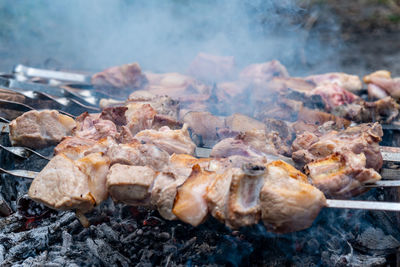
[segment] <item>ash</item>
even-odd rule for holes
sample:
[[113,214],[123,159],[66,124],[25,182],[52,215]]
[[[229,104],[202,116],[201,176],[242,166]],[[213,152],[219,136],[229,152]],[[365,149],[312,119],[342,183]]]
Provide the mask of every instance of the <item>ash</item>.
[[[221,265],[236,266],[247,266],[251,265],[270,266],[380,266],[396,265],[400,236],[397,219],[394,213],[324,209],[320,214],[312,227],[304,231],[282,235],[267,232],[261,224],[233,231],[211,218],[201,226],[195,228],[178,221],[167,221],[161,218],[156,211],[113,203],[110,199],[87,215],[92,226],[84,228],[77,219],[74,213],[51,210],[30,200],[26,195],[30,181],[3,175],[0,179],[0,198],[9,210],[8,214],[0,212],[0,264],[7,266],[182,266],[217,266]],[[383,190],[376,189],[362,196],[363,199],[381,201],[385,198]]]

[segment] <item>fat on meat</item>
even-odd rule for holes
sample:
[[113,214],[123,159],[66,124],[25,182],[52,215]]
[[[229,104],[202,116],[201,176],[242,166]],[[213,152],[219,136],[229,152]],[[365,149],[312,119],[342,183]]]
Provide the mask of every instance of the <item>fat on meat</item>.
[[282,161],[274,161],[266,165],[266,174],[264,177],[264,183],[260,193],[261,218],[265,226],[271,231],[279,233],[285,233],[303,230],[311,226],[314,220],[319,213],[322,207],[326,206],[326,200],[324,194],[317,188],[309,184],[305,175],[290,165]]
[[73,132],[74,136],[89,139],[98,140],[109,137],[117,138],[119,134],[116,125],[112,121],[103,119],[100,118],[101,114],[89,114],[87,111],[76,118],[77,124]]
[[9,135],[12,145],[18,145],[33,148],[41,148],[59,143],[64,137],[72,134],[72,131],[76,125],[75,121],[71,117],[61,114],[55,110],[45,110],[39,111],[33,110],[27,112],[10,122],[9,127],[10,134]]

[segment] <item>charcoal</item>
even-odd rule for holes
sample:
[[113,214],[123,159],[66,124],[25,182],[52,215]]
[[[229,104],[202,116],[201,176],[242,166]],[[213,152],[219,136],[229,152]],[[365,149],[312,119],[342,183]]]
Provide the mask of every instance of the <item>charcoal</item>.
[[397,239],[390,235],[386,235],[381,229],[370,227],[358,236],[357,235],[355,246],[356,244],[358,248],[370,253],[375,253],[375,255],[386,255],[392,252],[392,253],[396,251],[396,249],[400,247],[400,243]]

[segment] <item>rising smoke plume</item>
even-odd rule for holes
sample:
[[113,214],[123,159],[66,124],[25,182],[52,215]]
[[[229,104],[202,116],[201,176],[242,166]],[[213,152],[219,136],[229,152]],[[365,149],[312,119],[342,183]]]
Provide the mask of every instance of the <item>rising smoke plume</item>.
[[[152,0],[133,1],[123,0],[78,0],[60,1],[40,0],[0,1],[0,56],[15,64],[20,62],[40,67],[49,62],[59,67],[98,71],[109,66],[132,62],[139,62],[143,69],[161,72],[184,71],[196,54],[201,51],[215,54],[235,56],[237,64],[241,66],[252,63],[278,59],[284,63],[292,74],[301,74],[307,72],[307,67],[330,61],[318,69],[335,70],[336,61],[332,61],[333,47],[320,42],[318,31],[310,33],[306,17],[312,15],[311,11],[300,8],[295,1],[287,0],[278,1],[248,0],[205,0],[201,1],[187,0],[156,1]],[[335,28],[334,22],[324,31],[331,31]]]

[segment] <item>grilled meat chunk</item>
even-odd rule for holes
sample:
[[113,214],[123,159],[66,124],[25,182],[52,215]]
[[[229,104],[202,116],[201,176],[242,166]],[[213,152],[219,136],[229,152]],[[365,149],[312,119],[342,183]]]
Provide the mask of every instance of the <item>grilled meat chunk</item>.
[[[93,75],[91,81],[93,85],[100,87],[113,87],[123,89],[138,89],[144,86],[147,82],[146,76],[142,73],[139,64],[134,63],[118,66],[112,67],[100,72]],[[113,90],[112,93],[120,93],[116,90]]]
[[212,216],[223,223],[225,222],[226,218],[226,207],[229,200],[230,186],[231,186],[232,178],[234,174],[239,172],[239,168],[228,168],[224,173],[218,174],[210,184],[207,189],[206,200],[208,204],[208,207]]
[[379,147],[379,143],[383,134],[381,125],[377,123],[372,124],[361,124],[357,126],[351,127],[339,132],[333,130],[319,136],[313,133],[305,132],[297,136],[292,145],[292,159],[297,163],[298,167],[302,167],[306,164],[312,161],[326,157],[337,152],[344,154],[348,151],[358,154],[363,153],[366,157],[366,168],[371,168],[378,170],[382,167],[383,161]]
[[360,99],[359,98],[359,97],[336,84],[335,83],[331,84],[330,83],[328,84],[323,84],[310,91],[309,94],[313,95],[317,95],[321,96],[325,104],[325,108],[328,112],[329,111],[336,107],[346,104],[350,104]]
[[131,131],[132,135],[134,135],[143,130],[150,129],[152,128],[154,118],[157,113],[151,106],[150,104],[138,103],[129,103],[125,106],[129,109],[125,112],[127,123],[127,128]]
[[233,79],[236,71],[235,66],[235,61],[233,56],[220,56],[204,53],[199,53],[194,59],[191,63],[188,69],[187,73],[197,79],[207,82],[213,82],[229,80]]
[[134,91],[129,97],[127,103],[145,104],[149,104],[158,114],[168,116],[174,119],[178,119],[179,109],[179,101],[175,100],[170,97],[166,95],[156,95],[151,93],[147,91]]
[[155,177],[156,177],[156,173],[149,167],[145,166],[132,166],[120,164],[116,164],[111,167],[107,177],[107,188],[111,196],[115,201],[119,201],[131,205],[146,205],[150,204],[150,189]]
[[71,135],[73,128],[77,125],[73,119],[54,110],[47,110],[39,111],[33,110],[25,113],[11,122],[9,123],[10,135],[9,134],[12,145],[18,145],[33,148],[40,148],[57,144],[66,136]]
[[207,193],[207,188],[214,178],[216,173],[203,170],[198,164],[193,166],[192,172],[186,181],[182,185],[178,187],[176,196],[172,212],[181,220],[194,226],[197,226],[203,222],[206,218],[208,214],[208,206],[205,198]]
[[116,106],[114,107],[108,107],[103,109],[100,115],[100,119],[109,120],[113,122],[116,126],[122,126],[127,124],[127,120],[125,114],[128,109],[127,107],[123,106]]
[[279,233],[285,233],[302,230],[310,227],[320,211],[326,204],[326,200],[324,194],[315,187],[309,184],[306,176],[287,163],[280,161],[275,161],[270,163],[266,167],[266,174],[264,177],[264,184],[261,190],[260,195],[261,218],[265,226],[271,231]]
[[381,179],[381,176],[372,168],[366,168],[366,158],[363,153],[357,154],[348,151],[343,154],[336,153],[324,158],[309,163],[305,166],[306,172],[311,180],[312,184],[329,196],[336,197],[350,197],[363,192],[366,189],[361,186],[366,183],[372,183]]
[[364,77],[364,82],[368,84],[368,91],[372,96],[379,97],[386,97],[386,95],[389,95],[398,101],[400,98],[400,77],[395,78],[391,78],[391,74],[387,71],[382,70],[373,73]]
[[350,121],[346,119],[342,118],[345,116],[337,116],[318,110],[311,109],[305,108],[301,108],[298,114],[298,121],[301,121],[308,124],[313,124],[317,126],[323,125],[325,123],[329,121],[332,121],[337,129],[341,129],[346,128],[350,125]]
[[88,185],[90,192],[96,203],[98,206],[102,201],[106,200],[108,196],[108,192],[106,188],[106,178],[109,170],[110,162],[108,158],[104,156],[100,151],[96,153],[92,153],[86,156],[75,161],[76,166],[80,169],[80,171],[86,175],[88,180]]
[[81,171],[74,161],[62,154],[55,156],[38,175],[33,181],[28,192],[30,198],[47,206],[54,209],[66,210],[75,209],[83,213],[91,210],[94,206],[96,202],[93,195],[90,191],[89,183],[87,175]]
[[150,73],[146,73],[146,76],[149,81],[149,85],[145,88],[151,93],[157,95],[166,95],[182,102],[190,101],[191,98],[195,99],[199,99],[199,95],[208,99],[210,92],[210,87],[198,81],[191,77],[177,73],[168,73],[160,74]]
[[344,89],[349,91],[352,92],[360,90],[362,87],[362,83],[359,77],[355,75],[351,75],[343,73],[338,72],[334,72],[332,73],[328,73],[316,75],[313,75],[303,78],[307,81],[312,82],[317,85],[332,84],[336,84]]
[[268,62],[257,64],[253,64],[248,66],[242,70],[239,74],[239,78],[242,80],[254,82],[256,83],[260,82],[264,82],[268,81],[274,77],[289,77],[289,74],[285,67],[277,60],[273,60]]
[[156,146],[152,144],[142,144],[136,140],[134,142],[126,144],[116,144],[110,145],[107,151],[107,155],[110,159],[110,163],[113,164],[120,163],[120,164],[140,166],[149,166],[155,170],[160,171],[164,170],[168,164],[169,160],[169,154]]
[[250,164],[243,165],[242,169],[237,169],[234,173],[232,177],[226,209],[226,217],[225,224],[233,229],[258,223],[260,216],[260,203],[259,199],[261,188],[263,187],[265,171],[265,166]]
[[139,140],[140,142],[149,144],[153,144],[171,154],[175,153],[178,154],[187,154],[194,155],[196,145],[195,145],[191,139],[186,124],[179,130],[172,130],[167,126],[161,127],[158,131],[154,130],[144,130],[140,132],[135,135],[135,139]]
[[76,123],[77,121],[76,127],[73,132],[75,136],[82,138],[89,139],[98,140],[109,137],[117,138],[119,134],[118,133],[116,125],[112,121],[103,119],[100,118],[100,114],[89,114],[87,111],[76,118]]
[[359,123],[363,122],[367,122],[376,121],[384,123],[390,123],[398,117],[400,107],[392,97],[388,96],[387,97],[380,99],[376,101],[372,102],[359,101],[356,103],[349,104],[336,107],[332,112],[332,113],[336,115]]
[[163,218],[169,220],[174,220],[178,218],[172,212],[178,186],[182,184],[184,180],[177,180],[174,174],[169,172],[160,172],[156,177],[153,183],[151,190],[151,205],[155,206],[160,214]]
[[193,111],[187,113],[183,118],[183,122],[187,124],[191,132],[191,136],[194,141],[198,146],[202,146],[211,147],[216,144],[219,140],[218,134],[218,130],[225,127],[225,118],[215,116],[208,112]]

